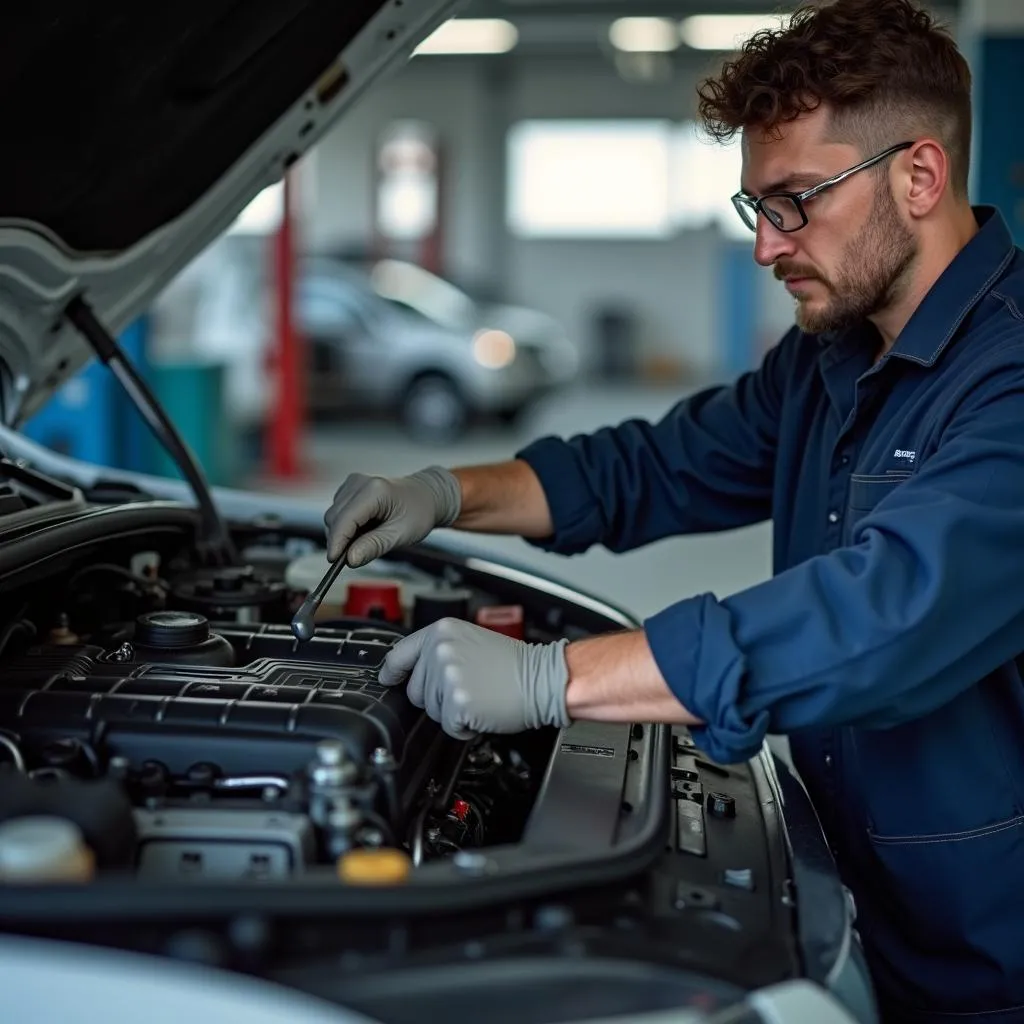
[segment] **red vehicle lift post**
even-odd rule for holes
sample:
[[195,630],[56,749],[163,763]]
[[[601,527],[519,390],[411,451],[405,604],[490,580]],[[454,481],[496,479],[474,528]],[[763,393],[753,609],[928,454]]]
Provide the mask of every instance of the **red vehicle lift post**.
[[305,418],[304,397],[304,354],[301,337],[296,329],[293,315],[295,275],[295,235],[292,174],[286,171],[282,185],[282,207],[280,224],[273,238],[273,277],[275,288],[275,330],[271,366],[276,378],[275,397],[269,414],[268,427],[268,473],[274,479],[296,479],[302,475],[300,449]]

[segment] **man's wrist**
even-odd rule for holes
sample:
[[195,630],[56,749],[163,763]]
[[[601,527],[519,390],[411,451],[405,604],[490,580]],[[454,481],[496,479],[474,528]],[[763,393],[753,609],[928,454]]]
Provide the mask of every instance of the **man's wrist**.
[[548,537],[553,530],[546,496],[539,480],[529,464],[519,458],[507,462],[455,468],[450,471],[460,490],[460,514],[454,525],[456,529],[499,534],[515,534],[529,538]]
[[458,467],[449,470],[458,487],[460,500],[459,515],[453,525],[457,528],[464,525],[467,518],[472,516],[475,509],[476,496],[474,492],[472,467]]
[[566,707],[569,717],[574,720],[626,722],[644,721],[691,725],[702,724],[676,698],[658,668],[643,629],[598,636],[571,643],[564,649],[569,680],[566,689]]

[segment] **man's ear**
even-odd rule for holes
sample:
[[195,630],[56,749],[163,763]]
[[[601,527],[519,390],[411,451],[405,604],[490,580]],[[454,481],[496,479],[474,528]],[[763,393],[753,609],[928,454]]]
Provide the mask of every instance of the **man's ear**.
[[902,194],[903,201],[910,215],[916,218],[925,217],[938,204],[945,192],[949,182],[950,168],[949,158],[943,146],[936,139],[924,138],[900,156],[896,170],[900,184],[897,195]]

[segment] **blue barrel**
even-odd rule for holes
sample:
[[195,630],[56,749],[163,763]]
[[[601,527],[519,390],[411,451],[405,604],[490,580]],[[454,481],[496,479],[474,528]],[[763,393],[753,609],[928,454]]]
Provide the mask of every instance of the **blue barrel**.
[[[107,368],[95,360],[60,388],[47,404],[26,423],[22,430],[28,437],[62,454],[100,465],[143,472],[151,471],[153,453],[140,441],[138,428],[142,422],[126,394]],[[148,321],[147,317],[141,317],[120,336],[119,343],[126,356],[145,380],[150,376],[147,355]]]
[[[153,390],[207,476],[211,485],[232,486],[237,482],[240,462],[236,432],[225,414],[224,395],[226,367],[221,363],[177,361],[173,363],[151,365],[150,383]],[[169,477],[182,478],[174,462],[153,439],[151,443],[153,454],[153,472]]]

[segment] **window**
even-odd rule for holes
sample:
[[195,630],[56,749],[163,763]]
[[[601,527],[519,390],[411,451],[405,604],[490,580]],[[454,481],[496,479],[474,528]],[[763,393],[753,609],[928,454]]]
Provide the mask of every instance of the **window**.
[[372,333],[376,316],[370,297],[346,280],[313,264],[307,264],[305,272],[298,281],[297,297],[304,328],[312,334],[326,334],[363,335]]
[[508,223],[513,232],[522,237],[605,237],[662,238],[671,234],[669,171],[671,142],[671,123],[664,121],[551,121],[524,121],[512,127],[508,142]]
[[430,124],[417,121],[398,121],[389,125],[378,146],[377,158],[378,170],[376,205],[376,228],[385,238],[396,241],[414,241],[426,238],[438,225],[438,143],[436,130]]
[[703,229],[715,225],[728,236],[748,240],[752,237],[735,213],[729,197],[739,188],[741,155],[738,142],[723,145],[701,137],[693,121],[677,123],[660,120],[595,121],[524,121],[512,127],[508,141],[508,180],[507,223],[512,232],[522,238],[603,238],[664,239],[681,230]]
[[741,170],[741,153],[738,138],[728,143],[720,143],[701,135],[695,122],[688,121],[680,124],[674,135],[672,179],[672,201],[674,220],[679,229],[701,229],[716,225],[728,237],[750,242],[754,237],[737,215],[730,198],[740,188]]
[[382,260],[375,265],[371,274],[371,282],[377,294],[404,309],[417,314],[439,325],[456,330],[471,328],[477,315],[476,306],[471,298],[447,281],[414,264],[396,260]]

